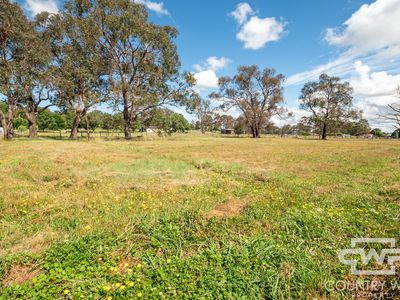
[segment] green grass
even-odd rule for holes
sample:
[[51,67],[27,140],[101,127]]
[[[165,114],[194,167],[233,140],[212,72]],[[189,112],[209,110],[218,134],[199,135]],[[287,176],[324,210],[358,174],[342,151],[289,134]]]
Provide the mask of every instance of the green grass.
[[400,179],[400,145],[398,141],[342,140],[319,141],[284,138],[241,139],[189,134],[130,142],[96,140],[92,141],[20,140],[0,143],[0,258],[1,298],[8,299],[135,299],[192,298],[209,299],[340,299],[350,295],[327,291],[324,286],[325,280],[342,280],[348,278],[349,268],[340,264],[336,253],[343,248],[348,248],[352,237],[399,237]]

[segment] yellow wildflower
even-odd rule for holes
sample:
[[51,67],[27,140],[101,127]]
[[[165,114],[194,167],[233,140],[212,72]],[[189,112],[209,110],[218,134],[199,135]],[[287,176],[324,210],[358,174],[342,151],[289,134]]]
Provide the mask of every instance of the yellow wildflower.
[[109,286],[103,286],[103,290],[107,292],[111,290],[111,287]]

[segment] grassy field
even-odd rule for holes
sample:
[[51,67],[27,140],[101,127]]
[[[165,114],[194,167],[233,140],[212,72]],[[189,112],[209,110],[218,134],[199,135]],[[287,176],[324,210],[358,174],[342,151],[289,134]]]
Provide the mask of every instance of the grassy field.
[[12,142],[0,141],[0,257],[1,299],[137,299],[192,298],[209,299],[338,299],[350,296],[339,291],[328,291],[323,284],[328,280],[348,279],[349,267],[340,264],[336,253],[343,248],[348,248],[352,237],[400,237],[400,142],[387,140],[338,140],[324,141],[287,138],[227,138],[189,134],[127,142],[98,140],[86,141],[29,140],[19,139]]

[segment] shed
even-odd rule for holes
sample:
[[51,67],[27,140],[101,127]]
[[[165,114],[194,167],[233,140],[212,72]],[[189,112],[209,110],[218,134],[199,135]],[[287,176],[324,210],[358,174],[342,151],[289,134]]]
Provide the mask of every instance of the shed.
[[220,133],[222,134],[231,135],[235,133],[234,130],[235,129],[229,129],[221,128]]

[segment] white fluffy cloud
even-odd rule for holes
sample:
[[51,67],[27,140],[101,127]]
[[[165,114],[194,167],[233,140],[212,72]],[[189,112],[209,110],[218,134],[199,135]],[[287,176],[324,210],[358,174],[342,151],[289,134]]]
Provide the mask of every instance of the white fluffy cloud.
[[196,87],[199,89],[218,88],[218,78],[216,72],[226,67],[231,61],[225,57],[221,57],[211,56],[206,61],[199,64],[194,65],[194,69],[197,71],[194,75],[196,82]]
[[239,3],[237,6],[235,11],[231,12],[231,16],[233,16],[239,24],[243,24],[246,20],[247,21],[249,15],[254,15],[255,13],[251,7],[248,3]]
[[148,0],[133,0],[137,3],[145,5],[148,9],[153,11],[160,15],[168,15],[170,14],[168,10],[165,7],[163,2],[156,2]]
[[261,18],[255,15],[256,13],[248,3],[239,3],[234,11],[229,14],[234,17],[240,27],[239,26],[239,31],[236,36],[238,40],[242,41],[244,44],[244,48],[248,49],[257,50],[263,48],[268,42],[277,41],[281,38],[284,32],[284,22],[277,21],[275,17]]
[[28,12],[33,17],[42,12],[46,11],[53,14],[59,13],[58,12],[57,0],[27,0],[24,6],[25,8]]
[[213,88],[217,88],[218,86],[218,78],[216,75],[215,71],[209,70],[203,70],[205,71],[200,71],[194,74],[194,76],[196,80],[196,87],[200,89]]
[[359,10],[354,13],[344,24],[344,28],[342,30],[335,28],[328,28],[325,38],[331,45],[347,46],[358,52],[374,51],[394,46],[400,46],[400,28],[399,24],[400,16],[400,0],[379,0],[371,4],[362,5]]
[[[368,66],[364,64],[360,61],[355,61],[354,66],[357,75],[351,78],[350,82],[354,89],[354,94],[361,97],[372,98],[376,104],[385,105],[389,104],[394,102],[395,98],[393,97],[397,89],[400,84],[400,74],[396,75],[392,75],[387,73],[383,71],[379,72],[372,72]],[[381,101],[376,101],[379,99]]]
[[275,41],[279,40],[284,30],[284,24],[279,22],[274,18],[267,18],[261,19],[254,15],[249,21],[245,23],[241,29],[237,34],[238,39],[244,42],[244,48],[249,49],[256,50],[264,47],[268,42]]
[[213,57],[206,58],[208,59],[200,64],[193,65],[197,72],[198,71],[208,70],[217,71],[226,67],[231,61],[228,59],[224,57],[221,57],[219,58],[215,56],[211,56]]
[[360,61],[356,61],[354,64],[355,74],[349,80],[354,89],[354,95],[357,100],[357,107],[363,111],[364,115],[370,122],[373,127],[379,127],[387,131],[392,130],[392,124],[380,116],[384,115],[388,105],[400,101],[396,96],[396,91],[400,83],[400,75],[392,75],[382,71],[380,72],[371,72],[370,67]]
[[366,61],[372,69],[383,69],[387,71],[400,69],[400,28],[399,24],[400,16],[400,0],[378,0],[373,3],[363,5],[339,28],[327,28],[324,39],[331,45],[342,48],[342,53],[335,59],[327,63],[317,66],[313,69],[298,73],[288,77],[287,81],[287,85],[303,83],[308,80],[313,80],[320,74],[324,72],[340,76],[349,76],[354,70],[353,65],[355,61],[360,60]]

